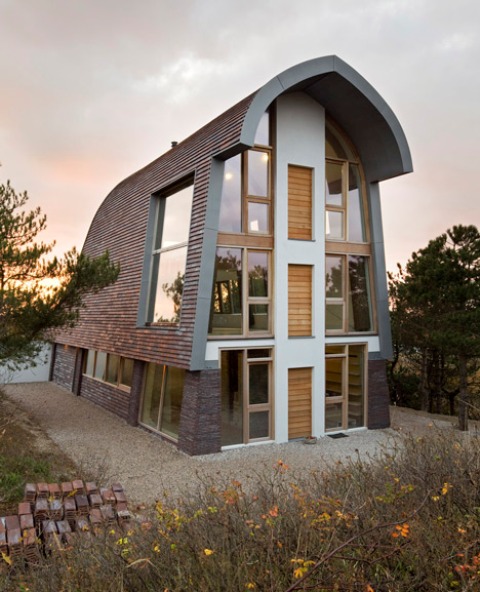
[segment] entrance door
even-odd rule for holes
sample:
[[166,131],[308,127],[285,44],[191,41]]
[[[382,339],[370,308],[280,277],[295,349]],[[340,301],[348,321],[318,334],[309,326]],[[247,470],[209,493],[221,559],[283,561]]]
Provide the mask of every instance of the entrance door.
[[362,345],[331,345],[326,347],[325,373],[326,377],[325,398],[325,431],[336,431],[365,426],[365,412],[366,390],[365,386],[366,366],[366,348]]
[[272,416],[271,410],[272,392],[272,349],[247,349],[225,350],[221,352],[221,446],[244,444],[254,441],[271,440],[273,431],[271,426]]

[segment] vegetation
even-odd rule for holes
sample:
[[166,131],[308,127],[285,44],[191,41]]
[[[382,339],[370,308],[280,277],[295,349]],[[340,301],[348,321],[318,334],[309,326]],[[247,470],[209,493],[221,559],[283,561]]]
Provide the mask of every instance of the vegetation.
[[391,312],[395,354],[390,374],[394,401],[400,404],[413,405],[429,411],[446,412],[443,402],[448,402],[448,411],[453,415],[457,406],[461,430],[467,429],[468,411],[476,407],[472,403],[472,397],[478,389],[478,360],[480,356],[480,234],[475,226],[456,226],[429,242],[426,247],[413,254],[403,270],[400,266],[397,275],[390,275]]
[[39,350],[41,341],[47,339],[50,330],[71,326],[76,322],[85,295],[99,290],[115,281],[119,272],[118,266],[110,261],[108,253],[93,259],[72,249],[61,259],[50,256],[55,243],[36,242],[37,235],[46,228],[46,217],[39,208],[29,211],[24,210],[28,200],[27,193],[17,193],[8,182],[0,185],[0,362],[15,366],[32,358]]
[[123,530],[110,525],[93,536],[88,533],[79,534],[74,543],[62,549],[47,552],[36,565],[15,561],[11,567],[0,555],[0,592],[47,592],[110,591],[227,592],[312,590],[319,591],[384,592],[478,590],[480,583],[480,439],[451,431],[438,432],[432,427],[424,437],[398,436],[373,459],[351,458],[322,470],[299,474],[279,459],[271,469],[260,473],[246,485],[236,480],[221,483],[205,481],[198,491],[178,499],[166,496],[151,511],[145,510]]
[[30,482],[59,482],[72,479],[76,476],[78,470],[73,463],[38,427],[34,426],[27,416],[11,403],[0,391],[0,517],[16,512],[18,503],[23,499],[25,483]]

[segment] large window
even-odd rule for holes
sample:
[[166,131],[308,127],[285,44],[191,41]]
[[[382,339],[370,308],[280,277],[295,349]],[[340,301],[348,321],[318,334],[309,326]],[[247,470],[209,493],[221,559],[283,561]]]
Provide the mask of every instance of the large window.
[[327,126],[326,135],[326,241],[345,241],[357,243],[365,243],[368,239],[368,235],[365,214],[366,210],[363,186],[358,159],[345,141],[333,127]]
[[254,148],[227,160],[225,164],[224,179],[222,191],[219,225],[219,232],[256,235],[271,235],[271,220],[272,216],[271,207],[271,154],[269,149]]
[[219,233],[255,235],[254,236],[268,235],[272,234],[272,212],[271,201],[272,197],[270,131],[270,118],[267,110],[260,120],[255,137],[255,147],[229,159],[225,163],[219,223]]
[[326,191],[325,195],[326,255],[326,333],[333,334],[368,332],[374,331],[374,322],[371,274],[371,246],[367,212],[368,210],[361,166],[354,150],[347,140],[332,124],[326,124]]
[[146,369],[143,396],[140,417],[140,422],[147,427],[171,438],[177,440],[179,429],[185,372],[184,370],[168,366],[149,363]]
[[326,332],[333,333],[369,332],[373,330],[370,290],[369,257],[352,255],[327,254],[326,259]]
[[218,247],[217,249],[209,331],[210,335],[255,335],[271,333],[271,292],[270,251],[264,250],[230,247]]
[[267,440],[272,438],[271,396],[272,349],[250,349],[226,350],[221,352],[221,445],[225,446],[246,443],[254,441]]
[[172,323],[179,323],[184,281],[193,194],[193,185],[191,179],[180,186],[176,186],[173,190],[163,193],[158,197],[156,217],[156,230],[152,254],[151,290],[148,311],[148,321],[155,324]]
[[209,332],[210,336],[255,336],[272,334],[272,287],[272,270],[271,255],[273,244],[273,225],[271,168],[270,121],[267,111],[260,121],[256,134],[254,147],[226,161],[221,198],[218,239],[213,286]]

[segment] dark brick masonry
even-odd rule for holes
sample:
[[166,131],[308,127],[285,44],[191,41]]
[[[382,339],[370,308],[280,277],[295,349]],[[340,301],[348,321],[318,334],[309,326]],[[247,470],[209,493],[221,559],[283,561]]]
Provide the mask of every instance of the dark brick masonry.
[[386,360],[368,360],[368,429],[380,429],[390,427],[389,402],[389,395],[386,372]]
[[220,440],[220,370],[206,370],[199,372],[187,372],[185,378],[182,409],[180,422],[178,447],[189,455],[198,455],[219,452],[221,447]]
[[52,373],[51,377],[53,381],[60,386],[70,391],[73,391],[73,384],[76,365],[77,349],[78,348],[66,345],[57,344],[54,345],[54,353],[52,357]]

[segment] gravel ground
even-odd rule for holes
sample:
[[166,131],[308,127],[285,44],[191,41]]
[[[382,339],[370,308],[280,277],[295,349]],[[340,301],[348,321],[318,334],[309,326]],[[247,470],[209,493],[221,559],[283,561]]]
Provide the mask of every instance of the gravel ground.
[[287,444],[268,444],[232,449],[216,454],[193,457],[187,456],[172,445],[140,428],[129,426],[120,418],[52,383],[7,384],[4,389],[10,400],[23,409],[74,462],[97,475],[99,483],[106,485],[115,481],[122,483],[130,502],[150,504],[164,495],[179,496],[196,489],[205,480],[221,481],[235,478],[245,484],[251,483],[259,472],[271,469],[281,458],[295,473],[321,468],[328,464],[359,456],[363,458],[375,456],[378,452],[394,446],[403,432],[436,429],[454,430],[452,422],[402,408],[391,408],[392,427],[388,429],[356,432],[345,438],[334,439],[329,437],[322,438],[314,445],[306,445],[301,442],[291,442]]

